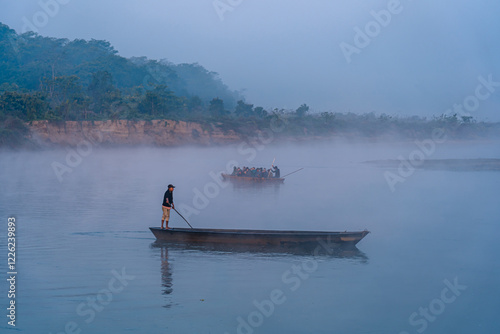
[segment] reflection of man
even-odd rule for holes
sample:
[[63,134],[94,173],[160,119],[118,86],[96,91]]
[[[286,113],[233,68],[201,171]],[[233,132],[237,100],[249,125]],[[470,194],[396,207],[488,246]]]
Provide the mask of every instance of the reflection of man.
[[[172,269],[169,264],[168,253],[168,249],[165,247],[161,247],[161,266],[162,286],[164,287],[163,294],[164,294],[168,295],[172,293],[173,289],[172,274]],[[171,302],[165,306],[166,307],[170,307]]]
[[169,229],[168,223],[169,223],[170,212],[171,208],[175,208],[173,201],[173,191],[175,187],[171,184],[168,185],[168,190],[165,192],[163,200],[162,207],[163,214],[161,222],[161,229],[163,229],[164,220],[166,223],[166,229]]

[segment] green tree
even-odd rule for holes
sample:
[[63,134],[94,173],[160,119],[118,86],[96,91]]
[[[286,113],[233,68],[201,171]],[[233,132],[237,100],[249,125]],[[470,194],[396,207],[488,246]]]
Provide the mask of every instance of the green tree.
[[461,119],[462,123],[474,123],[477,121],[475,121],[473,116],[461,116]]
[[112,103],[120,98],[120,94],[113,84],[113,80],[112,76],[109,72],[105,71],[100,71],[93,74],[91,83],[88,87],[88,92],[92,102],[91,107],[96,113],[101,114],[105,111],[109,110]]
[[138,106],[139,112],[143,114],[150,115],[155,118],[168,116],[174,113],[182,113],[184,105],[182,99],[178,97],[164,85],[158,85],[152,91],[147,91],[144,97]]
[[187,105],[188,110],[193,113],[197,114],[201,114],[203,112],[204,108],[203,102],[200,97],[196,96],[192,96],[194,97],[189,98]]
[[235,110],[235,113],[237,117],[249,117],[253,116],[253,104],[247,104],[242,100],[238,100],[237,103]]
[[83,88],[78,77],[73,75],[74,76],[62,76],[51,79],[44,79],[42,85],[42,89],[47,95],[52,109],[64,119],[80,119],[80,113],[88,108],[88,98],[83,93]]
[[304,117],[309,110],[309,106],[306,105],[308,104],[303,104],[298,108],[297,108],[295,112],[298,117]]
[[268,112],[262,107],[255,107],[253,113],[254,116],[261,119],[266,117],[268,114]]
[[324,124],[328,125],[332,123],[335,118],[335,115],[331,112],[322,112],[320,115],[321,118]]
[[43,94],[39,93],[31,95],[30,94],[14,92],[5,92],[0,97],[0,111],[5,116],[9,116],[20,119],[24,121],[31,121],[45,118],[45,114],[49,111],[49,106]]
[[214,98],[210,101],[209,110],[210,115],[214,117],[225,117],[229,115],[229,112],[225,110],[224,104],[223,100],[217,97],[218,98]]

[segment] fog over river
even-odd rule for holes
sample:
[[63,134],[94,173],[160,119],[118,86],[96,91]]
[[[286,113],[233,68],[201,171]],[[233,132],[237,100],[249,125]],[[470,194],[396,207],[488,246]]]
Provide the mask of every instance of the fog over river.
[[[147,147],[125,148],[85,147],[39,151],[0,152],[0,208],[5,236],[9,217],[16,217],[16,329],[22,333],[381,333],[500,333],[498,313],[500,306],[500,271],[498,235],[500,231],[500,171],[462,171],[413,169],[418,157],[429,159],[455,159],[500,158],[500,144],[488,141],[471,143],[433,140],[419,143],[316,142],[249,146],[154,148]],[[148,227],[160,227],[162,197],[169,183],[175,184],[174,199],[177,208],[194,227],[338,231],[371,231],[353,250],[321,255],[208,249],[201,247],[182,247],[157,244]],[[270,167],[274,159],[283,176],[300,168],[304,169],[287,177],[282,185],[245,186],[221,181],[217,176],[235,163],[241,166]],[[402,160],[401,166],[383,167],[362,163],[368,160]],[[188,227],[176,213],[172,213],[170,227]],[[4,278],[0,284],[1,295],[9,292],[9,284]],[[6,256],[0,263],[0,271],[5,274],[8,270]],[[2,237],[0,245],[6,255],[7,238]],[[3,314],[2,330],[11,328]],[[8,302],[2,302],[4,313],[8,315]]]

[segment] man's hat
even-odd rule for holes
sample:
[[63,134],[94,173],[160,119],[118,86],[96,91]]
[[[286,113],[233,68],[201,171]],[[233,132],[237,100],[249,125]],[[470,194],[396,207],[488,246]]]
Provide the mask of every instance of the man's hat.
[[170,185],[169,183],[168,188],[174,188],[176,187],[171,184]]

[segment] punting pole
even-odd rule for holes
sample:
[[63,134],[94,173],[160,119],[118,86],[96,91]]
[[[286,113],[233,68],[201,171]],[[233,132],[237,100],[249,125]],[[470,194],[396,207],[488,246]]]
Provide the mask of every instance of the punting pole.
[[174,208],[172,207],[173,210],[178,214],[179,214],[179,216],[183,218],[188,225],[189,225],[192,230],[193,228],[189,222]]
[[297,172],[305,168],[301,168],[293,172],[287,174],[281,177],[281,178],[285,178],[285,177]]
[[272,163],[271,168],[268,172],[268,177],[269,177],[273,167],[274,167],[275,158],[274,158]]

